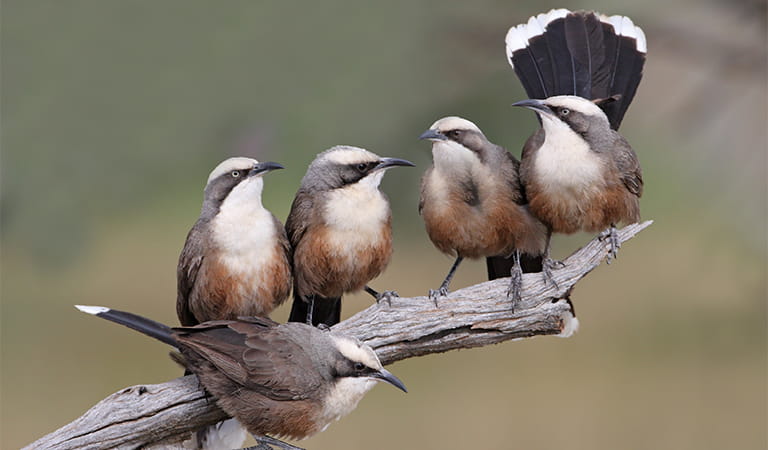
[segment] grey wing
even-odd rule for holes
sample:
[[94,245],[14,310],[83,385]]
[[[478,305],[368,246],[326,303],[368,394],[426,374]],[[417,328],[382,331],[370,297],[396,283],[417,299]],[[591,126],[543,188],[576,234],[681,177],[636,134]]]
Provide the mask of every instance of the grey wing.
[[421,179],[420,192],[420,196],[418,206],[418,210],[419,214],[422,214],[423,209],[425,202],[427,181],[431,175],[434,166],[430,166],[425,172]]
[[526,203],[524,191],[520,178],[520,162],[509,152],[502,148],[503,149],[507,164],[503,164],[502,170],[504,174],[504,178],[509,185],[513,196],[513,200],[518,204],[522,204]]
[[196,224],[189,232],[183,249],[180,255],[177,270],[177,300],[176,307],[178,319],[183,326],[191,326],[200,323],[194,316],[190,308],[190,302],[201,266],[203,262],[204,256],[200,227]]
[[623,137],[616,135],[620,138],[616,141],[614,148],[616,149],[615,158],[615,162],[622,181],[629,191],[638,197],[641,197],[643,188],[643,182],[641,168],[636,154],[628,142]]
[[311,196],[306,192],[300,189],[297,193],[292,204],[290,212],[286,221],[285,228],[288,241],[291,249],[295,249],[305,234],[313,209],[313,202]]
[[273,322],[264,324],[227,321],[217,323],[208,329],[201,328],[179,338],[188,347],[215,366],[223,374],[238,385],[278,401],[302,399],[307,397],[321,385],[320,375],[315,371],[305,369],[313,366],[313,362],[302,347],[293,340],[283,326],[275,326]]
[[279,246],[286,258],[288,258],[291,253],[291,245],[287,235],[286,229],[280,221],[272,214],[272,218],[276,228],[277,232],[277,238]]
[[521,155],[521,161],[519,171],[519,178],[523,187],[528,186],[530,182],[531,173],[536,152],[541,145],[543,144],[545,136],[543,129],[540,128],[532,135],[527,140],[523,147]]

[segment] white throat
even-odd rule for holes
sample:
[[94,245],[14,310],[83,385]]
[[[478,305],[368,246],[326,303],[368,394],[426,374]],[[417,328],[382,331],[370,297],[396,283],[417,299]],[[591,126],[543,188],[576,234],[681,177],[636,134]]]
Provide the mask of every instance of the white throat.
[[602,178],[602,160],[590,148],[586,141],[566,124],[545,114],[541,114],[542,122],[545,133],[545,140],[535,157],[534,168],[540,180],[549,188],[559,190],[568,190],[576,194],[598,183]]
[[263,207],[261,197],[263,186],[263,179],[258,176],[243,181],[235,187],[221,204],[219,212],[213,220],[212,227],[212,236],[224,258],[229,259],[230,267],[237,267],[243,265],[257,265],[263,260],[268,260],[275,248],[274,244],[276,233],[271,213]]
[[330,191],[324,211],[324,218],[327,224],[337,230],[347,230],[362,234],[374,233],[378,235],[381,231],[381,227],[389,217],[389,207],[388,203],[378,187],[386,170],[377,170],[359,181],[344,187]]
[[483,166],[477,154],[464,146],[454,141],[448,140],[434,141],[432,148],[433,163],[436,169],[443,173],[448,173],[460,171],[463,172],[470,168]]
[[338,420],[354,410],[359,402],[364,396],[377,382],[371,378],[359,377],[345,377],[339,379],[330,390],[325,399],[324,406],[321,416],[321,423],[324,423],[322,431],[333,421]]

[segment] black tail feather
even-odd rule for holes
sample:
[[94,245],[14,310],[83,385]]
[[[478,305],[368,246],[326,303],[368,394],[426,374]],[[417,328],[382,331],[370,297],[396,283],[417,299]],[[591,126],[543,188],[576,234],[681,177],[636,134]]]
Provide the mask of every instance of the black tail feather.
[[529,98],[542,99],[559,95],[576,95],[593,100],[616,96],[619,100],[601,105],[614,129],[618,128],[634,96],[641,79],[645,56],[645,42],[640,29],[635,27],[628,19],[617,21],[626,29],[620,30],[615,29],[611,19],[592,12],[567,12],[560,10],[537,16],[527,23],[513,28],[507,36],[507,55]]
[[[320,297],[316,295],[312,315],[312,325],[316,326],[322,323],[330,327],[340,322],[341,308],[341,297],[331,298]],[[309,311],[309,303],[295,295],[288,321],[306,323]]]
[[636,39],[621,36],[618,38],[616,59],[612,73],[611,86],[609,90],[610,95],[620,94],[622,96],[617,101],[607,105],[604,111],[608,117],[613,129],[617,130],[629,106],[635,95],[637,89],[642,78],[642,72],[646,57],[644,53],[641,53],[636,50]]
[[169,327],[163,324],[135,314],[98,306],[85,306],[75,305],[79,310],[119,324],[123,325],[174,347],[179,347],[173,336],[173,330]]
[[[500,278],[509,277],[514,263],[513,257],[494,256],[486,258],[486,263],[489,280],[494,280]],[[523,273],[538,273],[542,271],[542,255],[534,256],[522,253],[521,252],[520,261]]]

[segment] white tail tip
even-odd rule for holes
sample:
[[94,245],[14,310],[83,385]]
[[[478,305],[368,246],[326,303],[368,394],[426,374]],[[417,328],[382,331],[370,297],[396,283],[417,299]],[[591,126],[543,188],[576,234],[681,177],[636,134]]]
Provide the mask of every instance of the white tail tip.
[[106,307],[100,306],[91,306],[79,305],[75,305],[76,308],[81,311],[92,315],[98,315],[98,314],[107,312],[111,309]]
[[579,320],[572,313],[568,312],[563,317],[563,328],[560,334],[556,335],[559,337],[566,338],[570,337],[578,331],[579,327]]

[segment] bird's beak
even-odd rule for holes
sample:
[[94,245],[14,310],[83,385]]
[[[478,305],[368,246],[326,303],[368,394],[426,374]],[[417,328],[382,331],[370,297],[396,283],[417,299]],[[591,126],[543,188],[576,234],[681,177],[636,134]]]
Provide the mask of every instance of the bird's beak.
[[526,99],[512,104],[512,106],[524,107],[533,110],[538,113],[548,115],[553,115],[552,111],[542,100],[532,99]]
[[267,172],[279,169],[284,169],[284,166],[278,163],[274,162],[261,162],[256,164],[255,164],[249,175],[250,176],[267,173]]
[[419,138],[421,141],[427,139],[433,141],[438,141],[447,140],[447,137],[443,134],[436,130],[430,129],[420,135]]
[[407,393],[407,389],[400,379],[387,370],[382,368],[376,373],[372,374],[372,378],[382,381],[386,382]]
[[379,163],[376,167],[376,170],[383,169],[395,166],[409,166],[413,167],[415,164],[407,160],[396,158],[382,158]]

